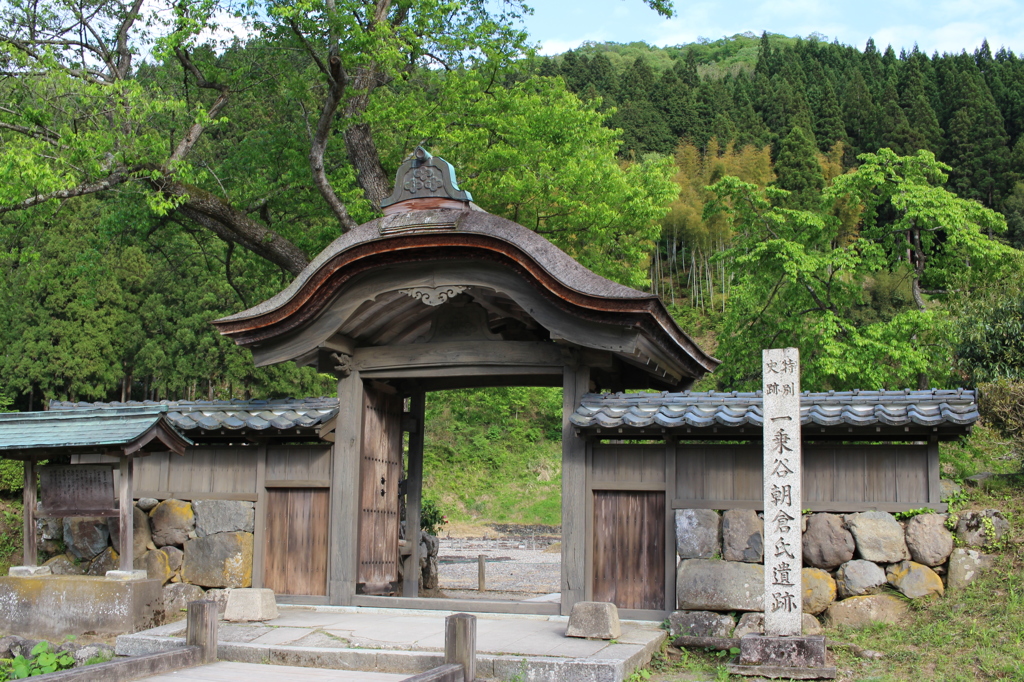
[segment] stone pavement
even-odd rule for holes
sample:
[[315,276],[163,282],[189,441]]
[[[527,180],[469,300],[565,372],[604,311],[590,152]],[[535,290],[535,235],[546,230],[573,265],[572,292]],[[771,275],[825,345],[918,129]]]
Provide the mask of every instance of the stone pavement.
[[400,682],[408,678],[405,674],[369,673],[357,671],[324,670],[291,666],[272,666],[246,663],[218,662],[213,664],[196,667],[144,678],[145,682],[237,682],[242,679],[248,682],[280,682],[284,680],[291,682]]
[[[239,624],[220,622],[218,654],[220,660],[414,675],[443,663],[444,619],[451,612],[347,607],[280,606],[280,618],[263,623]],[[477,614],[478,675],[485,679],[509,680],[514,679],[577,682],[620,682],[649,660],[667,635],[652,622],[622,621],[622,635],[612,642],[564,637],[568,619],[560,616],[536,616],[493,614]],[[117,639],[118,655],[141,655],[180,646],[184,635],[184,620]]]

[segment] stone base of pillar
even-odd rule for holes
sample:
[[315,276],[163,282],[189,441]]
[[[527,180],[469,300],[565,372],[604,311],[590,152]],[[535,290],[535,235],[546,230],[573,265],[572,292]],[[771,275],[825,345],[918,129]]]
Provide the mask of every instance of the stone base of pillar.
[[731,674],[772,678],[799,679],[835,679],[837,672],[835,666],[827,666],[825,640],[823,635],[807,636],[776,636],[749,634],[740,639],[740,656],[733,662],[726,665]]

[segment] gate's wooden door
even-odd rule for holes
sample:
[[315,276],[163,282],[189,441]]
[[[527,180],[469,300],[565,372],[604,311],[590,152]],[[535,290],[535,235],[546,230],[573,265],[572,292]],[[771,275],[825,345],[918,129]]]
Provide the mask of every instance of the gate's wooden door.
[[398,579],[399,503],[398,491],[402,465],[402,443],[401,420],[403,403],[399,397],[366,387],[364,394],[364,411],[360,491],[361,497],[359,535],[359,561],[358,582],[363,584],[365,593],[381,592]]
[[594,566],[593,597],[595,601],[611,602],[620,608],[664,610],[665,606],[665,494],[661,492],[594,491]]
[[329,527],[329,490],[324,488],[272,488],[267,490],[267,502],[263,584],[278,594],[295,595],[326,595],[326,586]]

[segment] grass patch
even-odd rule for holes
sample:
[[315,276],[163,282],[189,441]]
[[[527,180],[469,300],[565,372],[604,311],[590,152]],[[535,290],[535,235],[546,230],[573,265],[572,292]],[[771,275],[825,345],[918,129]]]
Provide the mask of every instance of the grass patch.
[[22,564],[23,542],[23,523],[22,506],[20,501],[6,498],[0,495],[0,575],[6,575],[10,566]]

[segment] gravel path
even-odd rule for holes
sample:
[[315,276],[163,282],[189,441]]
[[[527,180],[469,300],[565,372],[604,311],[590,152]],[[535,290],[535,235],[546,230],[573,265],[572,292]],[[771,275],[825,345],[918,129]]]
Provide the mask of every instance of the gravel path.
[[[474,592],[482,598],[526,599],[559,591],[561,553],[544,551],[549,539],[533,541],[528,537],[520,539],[441,538],[438,557],[440,587],[443,592]],[[478,558],[482,553],[486,558],[486,593],[478,594]],[[469,598],[471,594],[459,594],[458,596]],[[532,545],[538,549],[527,549]]]

